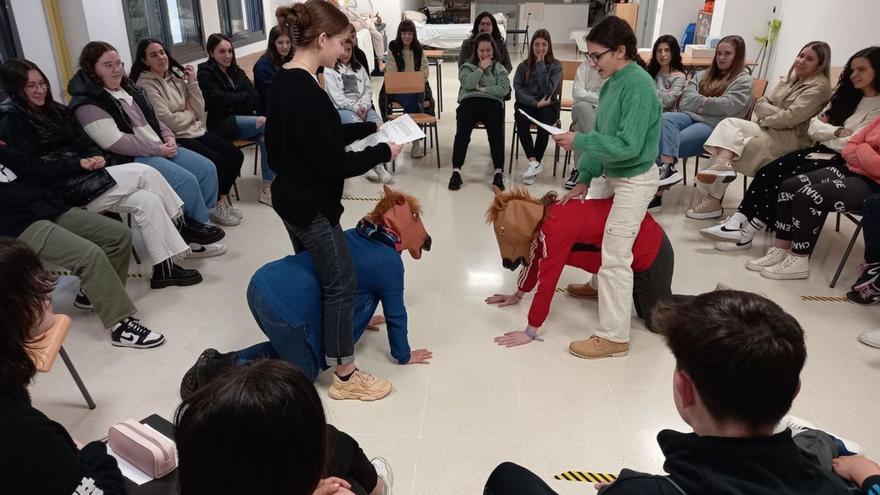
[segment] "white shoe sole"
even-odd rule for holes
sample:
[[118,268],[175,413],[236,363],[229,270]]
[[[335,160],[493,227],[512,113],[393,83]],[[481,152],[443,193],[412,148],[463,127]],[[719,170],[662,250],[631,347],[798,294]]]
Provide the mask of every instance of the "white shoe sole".
[[226,253],[226,249],[225,245],[220,244],[218,248],[214,249],[208,249],[203,246],[205,245],[198,245],[202,248],[201,250],[193,249],[191,247],[191,252],[184,258],[189,259],[208,258],[213,257],[220,256]]
[[234,216],[228,219],[224,219],[217,216],[213,214],[210,214],[210,219],[216,224],[224,226],[238,226],[241,222],[241,220]]
[[523,177],[522,182],[525,185],[533,185],[535,182],[535,177],[527,177],[529,178]]
[[880,336],[874,335],[870,335],[877,332],[865,332],[858,337],[858,340],[862,343],[869,346],[880,349]]
[[661,187],[672,186],[683,180],[683,178],[680,172],[677,172],[665,179],[660,180],[658,184],[660,188]]
[[717,218],[721,217],[723,214],[723,207],[721,209],[709,212],[701,213],[696,212],[692,210],[687,210],[686,215],[688,218],[701,220]]
[[697,178],[700,182],[707,183],[713,182],[718,178],[731,178],[735,179],[737,172],[733,170],[729,171],[717,171],[708,169],[698,173]]
[[[770,267],[771,266],[776,266],[774,265],[758,265],[754,264],[750,261],[746,262],[745,266],[748,270],[756,272],[760,272],[766,268]],[[780,264],[783,261],[779,261]]]
[[651,213],[660,213],[662,210],[662,204],[661,206],[653,207],[647,209],[648,212]]
[[805,272],[787,273],[779,273],[771,272],[763,268],[760,273],[764,277],[769,279],[780,280],[790,280],[809,279],[809,271]]
[[716,250],[724,252],[738,251],[751,249],[752,245],[752,242],[750,242],[743,244],[731,242],[716,241],[714,246]]
[[538,168],[534,169],[530,167],[530,168],[525,171],[522,175],[522,178],[525,179],[537,177],[543,171],[543,167]]
[[741,230],[737,229],[727,231],[714,227],[699,230],[701,236],[709,240],[731,243],[735,243],[739,241],[741,237]]
[[118,347],[130,348],[139,349],[147,349],[154,348],[160,346],[165,343],[164,336],[161,340],[155,343],[146,345],[137,345],[126,343],[113,341],[111,340],[112,345]]

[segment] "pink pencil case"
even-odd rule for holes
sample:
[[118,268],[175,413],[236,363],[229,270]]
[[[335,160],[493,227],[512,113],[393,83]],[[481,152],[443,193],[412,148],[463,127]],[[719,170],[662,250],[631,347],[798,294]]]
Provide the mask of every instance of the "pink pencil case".
[[154,429],[132,419],[128,419],[111,427],[108,436],[108,444],[115,453],[148,475],[154,478],[160,478],[174,470],[177,466],[177,459],[176,446],[174,442]]

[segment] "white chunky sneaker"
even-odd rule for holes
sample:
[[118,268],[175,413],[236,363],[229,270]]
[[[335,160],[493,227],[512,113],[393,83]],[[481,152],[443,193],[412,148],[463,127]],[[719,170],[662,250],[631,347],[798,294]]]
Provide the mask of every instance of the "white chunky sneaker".
[[383,184],[393,184],[393,175],[389,173],[383,164],[379,164],[373,169],[377,174],[379,182]]
[[762,271],[763,269],[783,262],[791,251],[775,247],[770,247],[765,256],[753,260],[749,260],[746,264],[746,268],[751,271]]
[[383,457],[376,457],[370,461],[376,471],[377,475],[384,483],[384,488],[383,495],[392,495],[393,475],[390,465]]
[[786,280],[805,279],[809,278],[809,256],[797,256],[789,253],[785,259],[780,263],[766,267],[761,270],[762,277],[778,280]]
[[732,216],[716,225],[711,227],[707,227],[700,230],[700,235],[706,239],[730,243],[739,241],[741,236],[741,230],[742,224],[738,219]]
[[524,179],[534,178],[540,174],[544,169],[543,165],[539,162],[535,161],[531,161],[528,168],[523,172],[522,177]]

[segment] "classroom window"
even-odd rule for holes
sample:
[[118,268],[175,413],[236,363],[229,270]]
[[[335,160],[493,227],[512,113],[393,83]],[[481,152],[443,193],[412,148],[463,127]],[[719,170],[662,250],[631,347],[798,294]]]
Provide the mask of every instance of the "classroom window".
[[266,39],[262,0],[218,0],[218,5],[222,32],[231,38],[236,47]]
[[131,49],[133,55],[139,41],[146,38],[161,39],[179,62],[186,62],[205,57],[201,15],[197,0],[123,0],[126,22]]

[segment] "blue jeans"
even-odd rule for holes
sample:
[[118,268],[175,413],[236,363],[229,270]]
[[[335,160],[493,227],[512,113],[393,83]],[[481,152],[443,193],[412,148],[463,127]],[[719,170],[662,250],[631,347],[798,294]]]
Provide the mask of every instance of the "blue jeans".
[[[348,124],[361,122],[356,113],[346,109],[337,109],[338,113],[339,113],[342,124]],[[378,125],[382,125],[382,120],[376,111],[372,109],[369,109],[366,116],[366,121],[375,123]]]
[[679,112],[665,112],[662,116],[662,124],[660,138],[660,155],[665,155],[673,157],[685,157],[698,156],[704,152],[704,145],[714,129],[711,125],[695,121],[687,114]]
[[282,359],[297,366],[313,381],[317,378],[319,370],[318,365],[307,341],[307,332],[306,325],[292,326],[283,320],[270,308],[254,285],[250,284],[247,290],[247,299],[250,310],[260,328],[269,339],[269,342],[264,342],[236,352],[235,357],[237,364],[263,358],[276,359]]
[[402,106],[405,113],[423,113],[422,105],[420,103],[420,97],[423,96],[417,93],[415,94],[405,94],[389,95],[389,98],[393,101],[398,103]]
[[219,185],[216,168],[210,160],[199,154],[182,147],[178,147],[177,154],[172,158],[167,158],[160,156],[136,157],[135,161],[149,166],[160,172],[165,179],[184,202],[184,211],[190,217],[201,223],[209,223],[208,210],[216,206]]
[[257,116],[235,116],[235,120],[239,130],[237,138],[242,139],[248,139],[257,140],[260,148],[261,170],[263,181],[270,182],[275,179],[275,174],[268,165],[268,155],[266,149],[265,140],[263,136],[265,124],[259,128],[256,127]]

